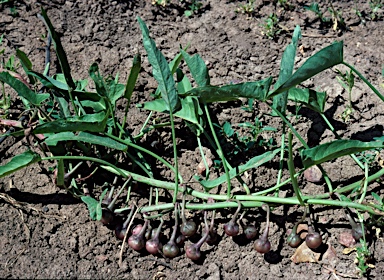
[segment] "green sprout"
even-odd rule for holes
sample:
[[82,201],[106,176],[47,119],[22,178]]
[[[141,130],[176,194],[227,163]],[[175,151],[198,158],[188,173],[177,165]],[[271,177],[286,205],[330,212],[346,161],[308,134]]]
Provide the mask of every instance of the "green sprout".
[[275,13],[271,13],[264,21],[264,25],[263,23],[261,26],[263,29],[261,33],[267,37],[269,39],[274,39],[280,34],[282,30],[278,24],[279,20],[276,14]]

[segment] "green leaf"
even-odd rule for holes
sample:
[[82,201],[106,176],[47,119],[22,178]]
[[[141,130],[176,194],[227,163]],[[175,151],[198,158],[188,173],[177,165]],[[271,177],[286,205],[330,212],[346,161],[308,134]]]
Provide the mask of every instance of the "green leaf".
[[380,196],[374,192],[371,193],[371,194],[374,199],[381,205],[383,204],[382,198]]
[[104,112],[94,114],[90,114],[78,117],[74,117],[65,119],[61,119],[46,123],[38,125],[32,132],[36,134],[53,133],[68,131],[76,132],[80,131],[99,132],[104,132],[106,124],[108,115]]
[[134,56],[133,63],[128,79],[125,88],[124,96],[128,101],[129,102],[127,106],[129,106],[130,100],[136,84],[137,79],[141,69],[141,56],[142,55],[138,54]]
[[35,78],[29,74],[27,73],[32,70],[32,64],[31,62],[25,53],[19,49],[16,50],[16,55],[19,59],[24,70],[27,74],[31,85],[32,84],[34,85],[36,82]]
[[108,137],[100,136],[92,134],[85,132],[81,132],[77,135],[71,132],[62,132],[56,134],[50,135],[46,138],[44,142],[49,146],[56,146],[58,142],[63,141],[79,141],[91,144],[99,145],[116,150],[125,151],[127,150],[128,146],[114,140]]
[[[286,48],[283,54],[280,66],[280,71],[279,76],[274,88],[278,88],[282,84],[288,80],[292,75],[294,67],[296,52],[298,41],[301,37],[301,31],[299,26],[296,26],[293,34],[292,41]],[[275,96],[273,100],[273,106],[280,112],[284,115],[286,111],[287,105],[288,92],[285,91],[280,94]]]
[[269,78],[262,80],[253,82],[249,82],[220,86],[210,86],[195,88],[185,93],[179,95],[186,96],[197,96],[201,102],[212,103],[210,102],[215,102],[232,101],[242,97],[247,98],[254,98],[261,101],[265,101],[266,96],[268,92],[272,79],[270,76]]
[[181,50],[181,54],[182,54],[189,68],[194,79],[198,85],[198,86],[202,87],[210,85],[210,79],[207,66],[206,65],[203,59],[197,54],[191,57],[188,53],[183,50]]
[[343,41],[340,42],[336,42],[327,47],[324,48],[309,58],[305,62],[292,76],[278,87],[274,88],[274,90],[267,95],[270,97],[274,96],[277,94],[285,91],[299,84],[321,72],[327,69],[343,62]]
[[232,123],[226,122],[223,125],[223,130],[225,134],[229,137],[234,136],[232,135],[236,132],[232,129],[231,124]]
[[37,162],[41,160],[41,158],[38,154],[33,152],[29,150],[21,154],[14,156],[11,160],[11,161],[4,165],[0,166],[0,178],[6,176],[15,172],[20,169]]
[[[69,88],[67,84],[60,80],[57,80],[51,77],[45,76],[43,74],[33,71],[31,71],[27,73],[37,78],[42,84],[48,88],[53,89],[55,89],[54,93],[58,92],[61,94],[56,94],[57,96],[65,98],[66,102],[70,100],[68,92]],[[101,96],[94,92],[88,92],[80,90],[75,90],[71,93],[75,96],[80,100],[91,100],[96,101],[100,100]],[[83,81],[79,81],[76,83],[79,83],[79,88],[81,87],[81,83],[86,83]],[[55,75],[59,78],[61,76],[59,75]]]
[[149,37],[149,31],[147,27],[140,17],[138,17],[138,22],[139,22],[143,37],[144,48],[145,48],[148,55],[148,59],[153,69],[153,75],[156,81],[158,82],[159,88],[162,94],[162,97],[165,101],[169,111],[173,113],[178,108],[179,104],[179,98],[176,89],[176,85],[171,72],[168,64],[164,56],[156,46],[155,42]]
[[[173,116],[179,117],[187,121],[197,124],[201,121],[199,116],[203,114],[196,97],[188,96],[185,98],[181,99],[181,109],[175,112]],[[157,99],[152,101],[146,102],[143,104],[138,105],[138,107],[148,110],[160,112],[165,113],[169,113],[166,103],[163,99]]]
[[50,34],[55,48],[60,65],[66,80],[67,85],[69,86],[71,90],[77,89],[76,88],[76,86],[72,78],[70,68],[67,57],[62,45],[59,37],[57,33],[56,33],[52,24],[46,13],[46,12],[42,7],[41,9],[41,13],[47,26],[48,30]]
[[380,148],[384,147],[383,141],[378,141],[364,142],[357,140],[347,140],[344,139],[340,140],[336,140],[332,142],[326,143],[312,148],[301,150],[301,157],[305,168],[308,168],[314,165],[317,165],[322,163],[328,161],[338,158],[342,156],[348,155],[372,149]]
[[97,213],[100,213],[101,209],[101,206],[97,200],[89,196],[82,196],[81,199],[87,206],[92,220],[99,220],[102,219],[98,217],[101,216]]
[[[231,179],[251,169],[256,168],[266,163],[274,158],[276,154],[281,150],[277,149],[273,151],[269,151],[257,156],[252,158],[245,164],[235,168],[232,168],[229,172],[230,177]],[[227,178],[225,174],[213,180],[204,180],[197,176],[194,176],[195,179],[199,181],[202,186],[206,189],[211,189],[217,186],[226,182]]]
[[288,95],[288,99],[303,104],[310,109],[320,113],[324,112],[324,110],[326,99],[326,92],[317,92],[313,90],[310,89],[292,88],[289,91]]
[[13,77],[7,72],[1,72],[0,75],[0,81],[5,83],[12,87],[19,95],[27,100],[27,101],[36,106],[40,105],[42,102],[49,98],[50,94],[38,94],[33,91],[27,86],[19,80]]
[[191,90],[192,88],[191,82],[190,82],[189,78],[185,75],[184,75],[181,81],[177,83],[177,87],[179,94],[184,94],[186,92]]

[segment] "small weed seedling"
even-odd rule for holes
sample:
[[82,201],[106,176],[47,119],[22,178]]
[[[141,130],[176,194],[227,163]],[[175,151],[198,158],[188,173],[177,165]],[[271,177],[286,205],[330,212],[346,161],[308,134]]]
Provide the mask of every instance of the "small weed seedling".
[[342,30],[346,30],[347,28],[347,26],[344,19],[342,15],[342,11],[339,11],[334,8],[332,2],[331,3],[330,1],[331,5],[328,9],[329,13],[330,12],[332,19],[333,26],[333,30],[336,31],[340,29]]
[[371,20],[378,20],[382,18],[382,11],[380,15],[380,11],[384,6],[384,1],[382,0],[370,0],[369,3],[369,4],[371,11],[370,16]]
[[152,5],[159,5],[164,7],[171,1],[169,0],[153,0],[152,3]]
[[264,25],[263,23],[261,26],[263,29],[261,33],[269,39],[274,39],[280,34],[282,30],[279,26],[279,24],[278,26],[279,20],[276,14],[275,13],[271,13],[264,21]]
[[314,2],[310,5],[303,8],[305,9],[312,12],[319,18],[322,23],[329,23],[330,21],[330,19],[324,16],[322,11],[320,10],[319,5],[317,2]]
[[336,71],[340,75],[336,77],[338,81],[342,86],[348,93],[348,104],[341,116],[344,122],[348,122],[350,118],[350,116],[353,112],[352,97],[352,90],[354,86],[354,81],[355,77],[352,71],[351,71],[344,73],[337,69]]
[[[184,12],[184,15],[187,17],[189,17],[193,15],[193,14],[201,9],[203,5],[201,1],[196,0],[192,0],[190,3],[186,3],[188,7]],[[184,0],[179,0],[182,2],[184,2]]]
[[255,4],[256,0],[248,0],[247,3],[241,5],[234,11],[237,13],[239,13],[248,14],[246,15],[251,16],[255,11]]

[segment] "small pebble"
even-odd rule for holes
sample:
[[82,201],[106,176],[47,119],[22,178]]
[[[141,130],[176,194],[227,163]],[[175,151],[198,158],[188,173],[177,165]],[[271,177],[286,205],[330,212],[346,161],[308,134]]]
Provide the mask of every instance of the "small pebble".
[[304,176],[306,180],[313,183],[317,183],[321,182],[322,178],[322,174],[320,169],[315,165],[309,168],[304,171]]

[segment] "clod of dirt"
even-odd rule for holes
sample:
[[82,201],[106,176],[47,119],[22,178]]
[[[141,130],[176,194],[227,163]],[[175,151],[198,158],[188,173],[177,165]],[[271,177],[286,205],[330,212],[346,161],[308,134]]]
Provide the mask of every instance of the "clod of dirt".
[[317,183],[321,182],[322,178],[322,174],[320,169],[315,165],[309,168],[304,171],[304,176],[306,180],[313,183]]
[[346,231],[341,233],[340,234],[338,240],[340,244],[348,248],[350,248],[354,247],[355,244],[356,246],[356,241],[353,236],[351,232],[352,231]]
[[291,261],[295,263],[295,264],[302,263],[308,263],[308,262],[312,263],[316,263],[319,261],[321,254],[322,253],[317,253],[313,251],[307,246],[305,242],[303,242],[296,250],[294,254],[291,258]]

